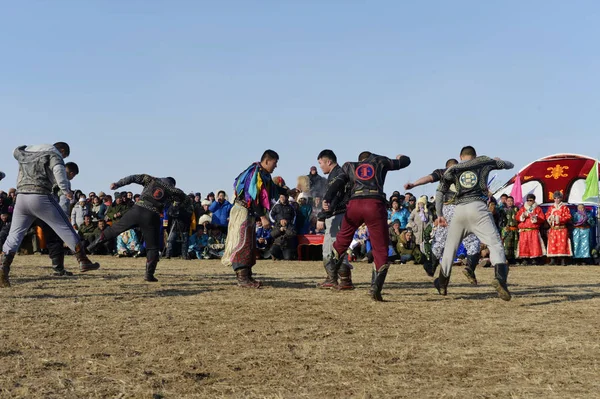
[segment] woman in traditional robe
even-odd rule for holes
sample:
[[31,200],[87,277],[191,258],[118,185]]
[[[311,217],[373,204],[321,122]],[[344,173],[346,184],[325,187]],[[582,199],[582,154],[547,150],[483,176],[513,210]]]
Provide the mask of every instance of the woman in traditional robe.
[[554,193],[554,204],[546,211],[546,219],[551,228],[548,231],[548,238],[547,255],[551,260],[550,265],[557,264],[559,259],[562,266],[566,265],[566,258],[572,256],[571,244],[567,227],[567,223],[570,223],[572,217],[569,208],[562,202],[563,196],[559,190]]
[[536,198],[534,194],[528,194],[526,198],[526,202],[523,206],[517,213],[515,217],[518,222],[519,234],[518,250],[516,254],[517,258],[523,259],[524,264],[533,264],[535,259],[544,256],[547,252],[540,234],[540,227],[545,223],[545,215],[539,206],[535,201]]
[[580,262],[582,261],[589,262],[591,256],[590,245],[590,235],[591,227],[595,225],[595,221],[593,215],[589,212],[587,212],[583,204],[579,204],[577,210],[573,216],[573,258]]

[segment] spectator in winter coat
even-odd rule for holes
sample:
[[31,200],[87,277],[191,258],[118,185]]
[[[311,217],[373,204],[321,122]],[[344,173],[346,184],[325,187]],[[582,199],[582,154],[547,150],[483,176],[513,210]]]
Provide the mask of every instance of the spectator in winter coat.
[[212,220],[212,224],[218,226],[222,232],[227,230],[232,205],[226,198],[226,193],[222,190],[218,192],[216,201],[212,202],[209,207],[209,211],[213,214]]

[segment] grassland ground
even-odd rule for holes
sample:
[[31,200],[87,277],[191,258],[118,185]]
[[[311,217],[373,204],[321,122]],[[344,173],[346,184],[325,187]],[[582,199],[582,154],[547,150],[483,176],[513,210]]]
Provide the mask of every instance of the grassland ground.
[[[343,292],[313,288],[325,276],[320,262],[284,262],[260,261],[254,271],[266,286],[258,290],[236,288],[233,272],[216,261],[163,260],[158,264],[158,283],[143,282],[144,260],[96,257],[103,265],[99,271],[67,277],[52,277],[47,256],[17,256],[11,272],[13,287],[0,290],[0,398],[211,398],[215,397],[320,398],[598,398],[600,390],[600,267],[514,267],[508,279],[514,296],[511,302],[500,301],[490,284],[494,272],[490,269],[478,270],[479,286],[471,286],[455,268],[447,297],[440,297],[419,265],[392,265],[384,291],[385,303],[374,303],[367,297],[371,265],[356,263],[354,271],[355,291]],[[68,259],[67,268],[76,271],[74,259]]]

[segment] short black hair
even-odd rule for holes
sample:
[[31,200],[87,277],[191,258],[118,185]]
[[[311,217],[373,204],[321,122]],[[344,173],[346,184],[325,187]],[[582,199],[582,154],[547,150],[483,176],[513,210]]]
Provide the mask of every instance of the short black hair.
[[530,199],[535,200],[536,198],[536,196],[534,194],[530,193],[531,194],[527,194],[526,199]]
[[262,154],[261,158],[261,162],[262,162],[267,159],[275,160],[279,160],[279,155],[274,151],[270,149],[268,149]]
[[508,198],[509,196],[505,193],[500,196],[501,198],[505,197]]
[[317,158],[317,160],[324,158],[326,158],[330,160],[335,163],[337,163],[337,158],[335,154],[332,150],[326,149],[320,152]]
[[507,199],[512,199],[514,202],[514,197],[510,196],[507,196]]
[[219,192],[218,190],[217,196],[221,194],[222,192],[225,196],[226,194],[227,193],[223,190],[220,190]]
[[456,164],[458,164],[458,160],[457,160],[453,158],[449,159],[448,159],[445,165],[447,169],[448,168]]
[[368,151],[364,151],[360,153],[358,157],[358,161],[361,162],[365,160],[371,156],[372,154],[372,153]]
[[475,157],[477,156],[475,148],[471,146],[466,146],[462,148],[460,154],[462,156],[471,156]]
[[54,147],[58,149],[60,151],[65,153],[64,157],[68,157],[70,154],[70,148],[68,144],[64,142],[56,142],[54,145]]
[[65,164],[65,168],[72,172],[76,174],[79,174],[79,170],[78,165],[74,162],[69,162]]

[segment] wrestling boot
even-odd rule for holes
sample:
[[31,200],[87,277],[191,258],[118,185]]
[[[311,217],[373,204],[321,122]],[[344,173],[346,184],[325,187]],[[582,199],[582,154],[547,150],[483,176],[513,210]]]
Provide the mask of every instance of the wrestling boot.
[[466,259],[467,259],[467,266],[463,269],[463,273],[472,285],[478,285],[477,278],[476,280],[475,270],[478,264],[480,257],[477,253],[476,255],[468,255]]
[[374,301],[382,302],[383,300],[381,293],[389,268],[389,264],[384,264],[377,272],[375,266],[373,266],[371,287],[369,291],[369,294]]
[[444,276],[444,275],[441,269],[440,272],[438,276],[439,277],[434,280],[434,285],[440,295],[445,296],[447,295],[447,289],[449,282],[450,277],[448,276],[449,277]]
[[0,287],[10,287],[11,285],[9,279],[10,267],[14,259],[15,253],[8,253],[0,252]]
[[249,272],[248,279],[257,286],[255,287],[258,288],[262,286],[262,282],[253,278],[253,274],[252,267],[249,268]]
[[53,275],[58,276],[71,276],[74,274],[71,272],[66,270],[64,266],[64,252],[61,252],[61,253],[55,256],[51,257],[52,267],[54,271]]
[[250,268],[246,267],[235,270],[238,284],[239,287],[244,288],[259,288],[261,284],[255,280],[251,280],[250,275],[251,277],[251,272]]
[[346,255],[340,257],[336,250],[333,248],[331,253],[325,264],[325,268],[327,276],[324,282],[317,284],[317,287],[322,288],[329,289],[338,286],[338,274],[341,266]]
[[154,275],[157,267],[158,261],[159,260],[158,253],[154,254],[156,255],[149,255],[146,260],[146,267],[144,280],[148,282],[157,282],[158,280]]
[[437,259],[432,253],[431,258],[431,260],[426,261],[423,265],[423,267],[426,273],[429,277],[434,277],[435,273],[436,270],[439,264],[439,259]]
[[495,264],[495,277],[492,281],[492,285],[496,290],[500,298],[505,301],[510,301],[511,295],[507,287],[507,278],[509,270],[508,264]]
[[351,276],[352,278],[351,266],[344,262],[340,267],[338,274],[339,278],[339,283],[332,288],[339,290],[353,290],[355,287],[352,282]]
[[87,256],[84,248],[81,242],[76,245],[75,252],[75,256],[79,264],[80,270],[81,272],[85,272],[100,269],[100,264],[96,262],[92,262]]

